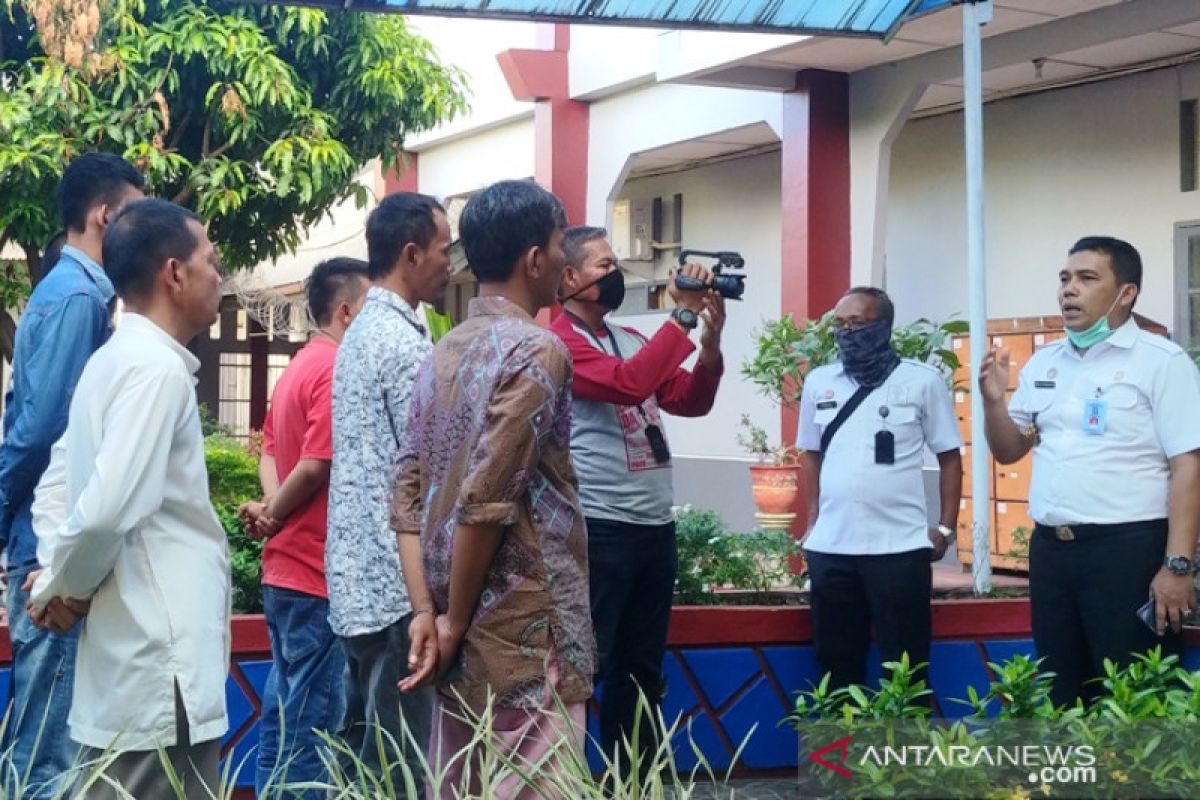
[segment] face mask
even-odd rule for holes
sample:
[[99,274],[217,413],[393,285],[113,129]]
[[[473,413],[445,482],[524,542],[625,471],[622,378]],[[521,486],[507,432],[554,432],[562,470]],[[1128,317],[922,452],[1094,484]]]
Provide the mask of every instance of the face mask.
[[600,291],[596,302],[611,311],[618,309],[622,303],[625,295],[625,284],[623,274],[619,268],[610,271],[600,278],[586,285],[570,295],[562,298],[562,303],[572,299],[596,285]]
[[891,346],[891,327],[887,320],[879,320],[857,330],[844,329],[836,330],[835,335],[843,365],[846,371],[855,381],[864,386],[873,387],[881,385],[899,360]]
[[1071,344],[1081,350],[1086,350],[1106,340],[1113,333],[1107,316],[1113,311],[1119,300],[1119,294],[1108,310],[1094,324],[1084,331],[1074,331],[1070,329],[1065,330]]

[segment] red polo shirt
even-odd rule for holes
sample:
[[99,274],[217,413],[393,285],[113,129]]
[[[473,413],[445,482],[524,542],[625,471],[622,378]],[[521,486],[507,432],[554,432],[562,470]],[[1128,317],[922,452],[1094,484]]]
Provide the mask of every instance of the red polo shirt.
[[[277,382],[264,427],[263,453],[274,457],[280,485],[302,459],[332,460],[332,383],[337,344],[323,337],[316,337],[296,354]],[[328,486],[327,482],[312,498],[291,513],[280,532],[269,540],[263,550],[263,584],[325,598],[327,594],[324,567],[324,556],[327,524]]]

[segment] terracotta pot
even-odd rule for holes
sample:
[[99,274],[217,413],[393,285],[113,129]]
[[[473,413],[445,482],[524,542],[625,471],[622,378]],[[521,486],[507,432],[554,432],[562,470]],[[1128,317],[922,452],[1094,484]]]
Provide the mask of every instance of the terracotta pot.
[[779,514],[791,512],[801,489],[800,479],[801,467],[797,465],[778,466],[758,464],[750,466],[753,499],[758,510],[765,514]]

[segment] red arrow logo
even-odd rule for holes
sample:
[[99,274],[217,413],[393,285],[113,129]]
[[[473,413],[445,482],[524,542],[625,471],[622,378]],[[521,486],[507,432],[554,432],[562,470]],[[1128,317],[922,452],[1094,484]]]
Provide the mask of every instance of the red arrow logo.
[[[848,778],[852,777],[852,772],[843,765],[847,760],[848,745],[853,737],[848,735],[814,752],[809,756],[812,761],[841,775]],[[841,756],[839,763],[833,763],[822,757],[833,751],[839,751]]]

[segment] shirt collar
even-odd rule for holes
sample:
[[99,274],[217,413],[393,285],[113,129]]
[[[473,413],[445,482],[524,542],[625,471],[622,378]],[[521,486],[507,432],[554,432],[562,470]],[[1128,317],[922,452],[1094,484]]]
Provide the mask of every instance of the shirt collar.
[[183,361],[189,372],[194,375],[201,365],[199,359],[185,347],[148,318],[136,313],[126,311],[122,317],[120,331],[132,331],[141,336],[148,336],[167,346],[177,354]]
[[471,299],[468,304],[468,318],[479,316],[508,316],[520,318],[530,322],[534,321],[527,311],[506,297],[499,295],[490,295]]
[[386,287],[376,285],[369,288],[366,299],[366,303],[378,303],[398,312],[424,336],[427,332],[426,328],[416,311],[404,298]]
[[1132,315],[1127,321],[1113,331],[1106,339],[1090,348],[1086,353],[1082,354],[1066,339],[1063,351],[1076,360],[1081,360],[1088,353],[1094,352],[1099,353],[1111,348],[1131,349],[1135,345],[1140,330]]
[[1139,329],[1132,315],[1127,321],[1120,326],[1111,334],[1107,340],[1112,346],[1127,349],[1132,348],[1136,341],[1138,335]]
[[115,294],[115,290],[111,281],[101,266],[80,249],[70,245],[65,245],[61,250],[61,255],[68,256],[80,264],[84,271],[93,281],[101,292],[103,298],[106,303],[112,299]]

